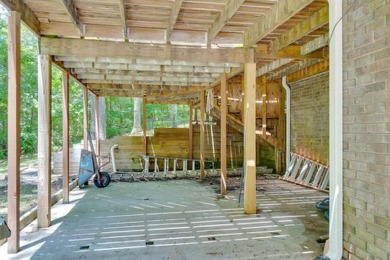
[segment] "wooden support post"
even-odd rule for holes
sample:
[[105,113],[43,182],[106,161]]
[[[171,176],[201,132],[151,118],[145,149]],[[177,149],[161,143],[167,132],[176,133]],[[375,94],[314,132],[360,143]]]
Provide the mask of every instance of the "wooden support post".
[[195,124],[198,124],[198,110],[196,107],[194,113],[194,118]]
[[20,227],[19,220],[20,216],[20,212],[19,208],[20,204],[20,132],[20,118],[21,80],[20,47],[20,21],[21,17],[19,13],[12,11],[8,21],[8,199],[7,203],[8,209],[8,223],[11,231],[11,235],[8,239],[8,253],[17,253],[20,248],[20,235],[19,231]]
[[[96,142],[95,147],[95,152],[97,157],[101,156],[100,155],[100,131],[99,124],[100,126],[99,105],[99,96],[96,95],[94,104],[95,106],[95,139]],[[100,159],[98,159],[98,162],[100,162]]]
[[146,155],[147,155],[147,131],[146,112],[146,108],[147,100],[145,96],[143,98],[143,112],[142,117],[143,137],[143,154]]
[[191,102],[189,105],[189,141],[188,139],[189,145],[189,158],[193,159],[193,124],[192,120],[193,114],[193,105]]
[[244,198],[244,212],[247,214],[256,214],[256,133],[255,135],[256,127],[256,63],[245,63],[244,80],[245,87],[244,98],[244,153],[245,175]]
[[220,147],[221,153],[221,195],[224,195],[223,196],[227,194],[227,159],[226,146],[227,136],[226,138],[227,132],[227,125],[226,127],[227,121],[227,76],[226,74],[222,74],[221,79],[221,116],[220,120],[221,132],[221,149]]
[[38,227],[42,228],[50,226],[51,222],[51,59],[49,55],[39,55],[38,64],[38,207],[37,215],[38,223]]
[[63,70],[62,79],[62,86],[63,108],[63,116],[62,120],[63,134],[63,145],[62,143],[63,151],[62,149],[63,155],[63,169],[62,173],[63,177],[63,203],[69,203],[69,162],[70,164],[69,157],[69,73]]
[[266,76],[262,76],[261,78],[262,94],[262,134],[263,138],[266,138],[267,126],[267,80]]
[[83,145],[85,150],[88,150],[88,91],[86,87],[83,87]]
[[204,120],[205,110],[205,94],[203,86],[200,92],[200,140],[200,178],[202,181],[205,177],[205,162],[204,164],[205,157],[204,159],[205,153],[205,124]]

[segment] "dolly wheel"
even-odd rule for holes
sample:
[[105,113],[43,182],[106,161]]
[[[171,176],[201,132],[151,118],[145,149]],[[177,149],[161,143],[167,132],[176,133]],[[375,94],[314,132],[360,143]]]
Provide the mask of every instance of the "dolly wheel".
[[103,188],[108,186],[111,180],[110,175],[106,172],[101,172],[100,175],[100,183],[99,183],[97,175],[96,174],[93,180],[95,185],[95,186],[99,188]]

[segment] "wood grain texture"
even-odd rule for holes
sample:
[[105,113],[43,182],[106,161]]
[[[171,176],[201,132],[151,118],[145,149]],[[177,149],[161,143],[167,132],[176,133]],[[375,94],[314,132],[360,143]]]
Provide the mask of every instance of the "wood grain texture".
[[21,65],[20,61],[21,53],[21,24],[21,17],[19,13],[12,11],[8,19],[8,143],[8,198],[7,202],[8,212],[8,224],[11,231],[11,235],[8,239],[8,253],[17,253],[20,248],[20,232],[19,234],[20,224],[19,222],[20,214],[19,208],[20,204],[20,139],[21,131],[20,124],[21,102]]

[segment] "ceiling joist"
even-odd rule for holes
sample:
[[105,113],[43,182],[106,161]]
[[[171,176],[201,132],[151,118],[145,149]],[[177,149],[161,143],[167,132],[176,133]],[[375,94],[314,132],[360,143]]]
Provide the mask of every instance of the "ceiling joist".
[[291,44],[297,41],[303,37],[316,30],[328,24],[329,20],[329,11],[327,5],[315,12],[304,20],[298,23],[286,32],[276,37],[276,39],[271,42],[270,47],[270,53],[274,53]]
[[173,7],[170,16],[168,24],[168,28],[167,28],[165,36],[167,44],[170,40],[171,34],[175,25],[181,8],[183,1],[184,0],[174,0]]
[[226,24],[228,20],[232,18],[233,16],[244,2],[246,0],[229,0],[226,4],[223,11],[222,12],[214,23],[209,29],[208,34],[208,43],[210,43],[217,35]]
[[243,45],[249,47],[254,45],[261,40],[265,36],[270,33],[304,8],[314,0],[293,0],[295,1],[287,0],[278,0],[266,13],[265,15],[260,17],[250,28],[245,31],[243,39]]
[[0,0],[1,3],[10,11],[15,11],[20,13],[21,15],[21,20],[33,31],[35,35],[40,35],[40,23],[37,17],[31,9],[21,0]]
[[80,36],[83,36],[84,34],[84,27],[80,20],[79,15],[77,9],[74,5],[73,1],[71,0],[60,0],[60,2],[64,5],[72,23],[76,27],[80,34]]
[[126,17],[126,8],[124,2],[124,0],[119,0],[119,9],[121,20],[122,26],[123,36],[125,40],[128,40],[127,26]]

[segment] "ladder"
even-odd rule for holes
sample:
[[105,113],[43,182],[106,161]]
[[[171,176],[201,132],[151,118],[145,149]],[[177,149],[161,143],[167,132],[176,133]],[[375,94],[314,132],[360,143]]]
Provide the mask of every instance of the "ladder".
[[305,186],[325,191],[329,191],[329,175],[330,173],[327,166],[326,166],[297,154],[291,152],[291,159],[286,171],[284,175],[281,179],[294,183]]

